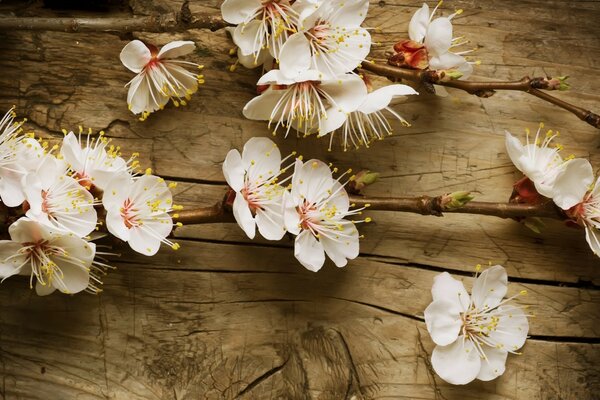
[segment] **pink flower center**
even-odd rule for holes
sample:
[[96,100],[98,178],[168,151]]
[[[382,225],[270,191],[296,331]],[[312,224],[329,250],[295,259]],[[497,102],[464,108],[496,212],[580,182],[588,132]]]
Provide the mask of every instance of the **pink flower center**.
[[241,192],[244,198],[247,202],[252,213],[255,213],[258,209],[262,209],[258,199],[250,187],[246,186],[241,190]]
[[137,213],[139,210],[135,208],[133,202],[128,197],[123,204],[120,214],[124,221],[125,226],[128,228],[136,227],[140,225],[137,218]]
[[304,200],[303,204],[297,208],[297,210],[300,216],[300,224],[303,230],[311,230],[312,232],[311,226],[318,224],[318,221],[314,219],[311,215],[314,212],[318,210],[315,205]]

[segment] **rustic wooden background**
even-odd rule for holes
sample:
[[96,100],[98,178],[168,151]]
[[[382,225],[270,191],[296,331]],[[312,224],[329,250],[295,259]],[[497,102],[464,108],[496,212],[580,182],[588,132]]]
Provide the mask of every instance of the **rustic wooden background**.
[[[305,270],[293,259],[292,242],[248,241],[236,225],[188,226],[175,232],[183,248],[176,252],[166,248],[152,259],[137,255],[120,246],[113,251],[123,253],[100,295],[37,297],[24,280],[9,279],[0,286],[0,395],[4,399],[575,399],[598,399],[600,388],[600,264],[585,244],[583,232],[549,221],[543,235],[534,234],[516,222],[486,217],[451,215],[443,218],[373,212],[374,223],[364,227],[360,258],[341,270],[329,263],[317,275]],[[220,199],[224,191],[221,164],[228,149],[241,146],[249,137],[269,135],[264,123],[244,120],[241,107],[254,96],[257,71],[228,72],[230,41],[224,31],[194,30],[161,34],[21,32],[0,33],[0,106],[4,111],[13,103],[39,135],[59,137],[61,128],[74,129],[79,125],[103,130],[128,152],[140,151],[143,163],[178,185],[175,198],[185,206],[208,205]],[[423,94],[395,108],[414,125],[366,151],[327,153],[327,140],[276,139],[283,148],[330,161],[341,167],[368,168],[382,173],[381,181],[367,190],[372,195],[440,194],[457,190],[473,190],[482,200],[505,201],[518,174],[503,149],[505,128],[519,134],[541,122],[561,131],[565,152],[589,158],[600,167],[600,133],[564,111],[520,93],[500,93],[488,100],[453,91],[448,99]],[[557,96],[600,111],[600,2],[544,0],[454,0],[443,4],[444,14],[461,7],[466,12],[455,21],[456,32],[471,39],[482,62],[474,79],[518,79],[525,75],[571,75],[572,91]],[[522,356],[510,356],[506,373],[496,381],[453,388],[434,376],[428,362],[433,346],[421,317],[430,300],[432,277],[444,269],[462,276],[469,287],[475,263],[505,265],[513,282],[510,294],[526,288],[530,295],[522,299],[536,313]],[[125,83],[133,76],[118,61],[119,50],[134,37],[161,44],[176,39],[194,39],[199,49],[189,58],[205,65],[206,84],[186,108],[169,107],[142,123],[127,111]],[[0,3],[1,14],[22,16],[137,16],[180,11],[186,3],[192,13],[217,13],[220,1],[132,0],[125,4],[109,2],[108,12],[56,10],[38,1]],[[420,1],[372,1],[367,25],[381,28],[374,54],[381,57],[394,41],[406,37],[407,23]]]

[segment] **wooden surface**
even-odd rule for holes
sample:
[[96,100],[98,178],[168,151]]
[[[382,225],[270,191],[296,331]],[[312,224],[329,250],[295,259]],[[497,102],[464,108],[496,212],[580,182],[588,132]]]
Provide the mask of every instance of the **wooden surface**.
[[[181,250],[166,249],[149,259],[117,246],[114,251],[122,254],[101,295],[37,297],[24,280],[10,279],[0,285],[0,396],[4,399],[243,399],[597,399],[600,392],[600,262],[588,248],[582,232],[551,221],[539,236],[515,222],[486,217],[451,215],[443,218],[373,212],[374,223],[364,226],[360,257],[341,270],[329,263],[317,275],[305,270],[293,259],[292,242],[248,241],[236,225],[189,226],[176,231]],[[185,206],[208,205],[220,199],[224,191],[221,163],[230,147],[240,148],[249,137],[269,135],[264,123],[244,120],[241,107],[254,96],[258,71],[228,72],[230,42],[224,31],[196,30],[170,34],[133,34],[21,32],[0,33],[0,106],[4,110],[14,103],[39,135],[59,137],[61,128],[74,129],[79,125],[103,130],[128,152],[140,151],[143,164],[178,184],[176,199]],[[333,162],[338,166],[379,171],[383,179],[367,191],[379,196],[444,193],[459,190],[475,190],[480,200],[505,201],[519,176],[503,149],[505,128],[519,134],[543,121],[549,128],[561,130],[565,152],[586,157],[600,167],[600,133],[564,111],[521,93],[499,93],[489,100],[455,92],[443,99],[424,94],[394,108],[414,125],[398,129],[393,137],[360,152],[327,152],[327,141],[275,138],[282,148]],[[479,46],[475,79],[518,79],[525,75],[569,75],[573,90],[557,96],[598,111],[600,107],[600,3],[592,1],[457,0],[444,3],[444,14],[463,7],[464,15],[455,20],[455,31]],[[469,287],[475,264],[489,261],[506,266],[512,283],[509,294],[526,288],[530,294],[521,300],[536,313],[522,356],[510,356],[505,374],[495,381],[454,388],[433,375],[428,360],[433,346],[421,317],[430,300],[432,277],[444,269],[462,276]],[[189,58],[206,66],[206,84],[185,109],[169,107],[142,123],[127,111],[125,83],[133,76],[117,60],[121,48],[134,37],[160,44],[176,39],[194,39],[199,49]],[[407,24],[420,1],[372,1],[367,25],[381,28],[373,54],[379,57],[396,41],[406,36]],[[112,7],[112,16],[148,15],[182,10],[183,0],[131,0],[128,7]],[[33,2],[2,2],[0,12],[19,16],[108,15],[103,13],[55,11]],[[191,13],[218,12],[219,0],[189,2]]]

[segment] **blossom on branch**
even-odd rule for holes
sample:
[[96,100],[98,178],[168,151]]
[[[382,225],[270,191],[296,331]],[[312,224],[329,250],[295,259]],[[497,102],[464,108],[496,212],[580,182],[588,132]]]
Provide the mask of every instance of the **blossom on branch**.
[[125,67],[137,74],[126,86],[129,86],[127,101],[130,110],[135,114],[141,114],[141,120],[145,120],[152,112],[162,109],[171,100],[175,106],[184,105],[198,89],[199,84],[204,83],[204,77],[195,71],[191,73],[187,68],[202,69],[202,66],[192,62],[175,59],[194,51],[196,45],[191,41],[174,41],[167,44],[159,50],[156,46],[137,40],[133,40],[124,47],[120,54],[121,61]]
[[450,51],[469,42],[460,37],[454,38],[453,33],[452,19],[463,12],[459,10],[447,17],[432,18],[442,2],[441,0],[430,14],[428,5],[424,4],[413,16],[409,25],[409,40],[402,41],[393,46],[396,53],[390,59],[390,63],[398,66],[419,69],[425,69],[451,71],[456,71],[453,75],[461,79],[466,79],[472,74],[474,62],[469,62],[463,56],[470,53],[474,50],[468,50],[457,52]]
[[258,85],[269,85],[266,90],[246,104],[243,111],[246,118],[257,120],[267,120],[275,133],[281,127],[287,137],[292,127],[305,136],[315,133],[322,136],[342,126],[350,112],[355,111],[364,100],[367,94],[367,89],[361,78],[351,74],[340,75],[334,79],[325,79],[319,71],[307,69],[293,78],[286,77],[281,70],[271,70],[259,80]]
[[345,183],[340,182],[343,177],[351,172],[350,169],[334,180],[330,167],[321,161],[312,159],[304,163],[297,158],[292,180],[291,191],[285,194],[285,224],[288,231],[296,236],[294,255],[304,267],[315,272],[321,268],[325,261],[325,254],[334,262],[337,267],[343,267],[347,264],[347,260],[356,258],[359,253],[359,234],[354,224],[360,222],[369,222],[370,218],[360,221],[349,220],[347,217],[360,214],[364,208],[351,210],[348,195],[344,187]]
[[274,142],[267,138],[254,137],[245,144],[241,156],[238,150],[230,150],[223,164],[223,172],[228,184],[236,194],[233,203],[233,214],[237,222],[251,240],[255,237],[256,226],[262,236],[269,240],[278,240],[282,238],[286,231],[283,219],[283,194],[286,190],[281,185],[278,178],[281,172],[286,171],[281,169],[282,161],[280,151]]
[[176,251],[180,246],[167,238],[173,229],[173,218],[176,218],[177,214],[172,217],[169,213],[182,207],[173,205],[172,196],[168,186],[163,179],[150,174],[150,169],[146,174],[139,177],[133,177],[128,174],[122,174],[112,179],[105,189],[103,194],[102,203],[106,211],[106,226],[109,232],[118,238],[128,243],[133,250],[141,254],[151,256],[157,253],[161,243],[165,243]]
[[517,351],[525,344],[529,328],[527,316],[521,308],[510,303],[517,295],[505,299],[508,281],[506,271],[500,264],[486,269],[475,280],[470,297],[463,284],[446,272],[435,276],[432,291],[433,301],[424,312],[426,325],[432,339],[437,345],[432,353],[431,362],[436,373],[448,383],[460,385],[469,383],[475,379],[490,381],[503,374],[508,353],[519,354]]
[[30,275],[30,287],[33,288],[34,280],[37,294],[42,296],[50,294],[56,290],[68,294],[73,294],[86,290],[93,293],[101,292],[101,283],[98,276],[102,271],[101,264],[94,263],[96,248],[95,244],[69,234],[61,233],[52,230],[47,227],[27,218],[21,218],[9,227],[10,240],[0,240],[0,278],[5,279],[14,275]]

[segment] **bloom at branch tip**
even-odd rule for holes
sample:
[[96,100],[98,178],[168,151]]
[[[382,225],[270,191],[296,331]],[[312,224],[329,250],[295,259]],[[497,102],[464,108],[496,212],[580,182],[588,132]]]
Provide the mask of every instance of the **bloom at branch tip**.
[[452,18],[462,13],[462,9],[446,17],[433,18],[442,2],[441,0],[430,14],[429,6],[425,3],[413,16],[409,24],[409,40],[402,41],[393,46],[396,53],[390,60],[392,64],[400,66],[407,66],[412,68],[421,69],[441,70],[448,71],[449,76],[453,76],[459,79],[466,79],[473,73],[473,64],[479,63],[467,61],[464,56],[475,50],[467,50],[456,52],[450,51],[455,48],[470,43],[461,37],[453,38]]
[[250,68],[263,64],[268,53],[274,58],[278,58],[280,50],[291,34],[297,31],[298,12],[290,0],[225,0],[221,6],[222,18],[229,23],[237,25],[231,32],[233,41],[239,49],[239,59],[242,64]]
[[53,231],[47,227],[27,218],[23,217],[9,227],[10,240],[0,240],[0,278],[5,279],[14,275],[30,275],[30,288],[35,287],[37,294],[41,296],[50,294],[56,290],[68,294],[73,294],[86,290],[93,293],[99,293],[102,283],[99,279],[99,275],[103,272],[101,266],[96,265],[94,258],[96,254],[96,248],[95,244],[73,235]]
[[68,175],[68,167],[64,160],[58,158],[49,152],[42,157],[36,170],[27,174],[23,179],[22,184],[24,188],[26,199],[26,216],[32,220],[36,221],[54,231],[65,233],[71,233],[76,236],[83,237],[94,231],[97,221],[97,213],[94,207],[95,203],[93,195],[74,178]]
[[432,290],[433,301],[424,312],[426,325],[433,341],[437,345],[432,353],[431,362],[434,370],[442,379],[451,384],[462,385],[477,379],[484,381],[490,381],[503,374],[508,353],[519,354],[518,350],[525,344],[529,328],[527,316],[522,308],[511,303],[513,299],[527,292],[523,291],[517,295],[506,298],[508,280],[506,271],[501,265],[494,265],[476,276],[470,297],[462,282],[455,279],[447,272],[437,275],[434,279]]
[[[165,45],[159,50],[156,46],[137,40],[133,40],[124,47],[120,54],[121,61],[125,67],[137,74],[126,86],[129,86],[127,101],[129,109],[135,114],[141,114],[141,120],[145,120],[153,112],[162,108],[171,100],[176,107],[180,105],[186,106],[191,97],[198,89],[199,84],[204,83],[204,76],[198,72],[203,66],[187,61],[175,59],[195,51],[195,44],[191,41],[174,41]],[[192,68],[196,71],[192,72],[188,68]]]
[[233,214],[237,222],[251,240],[255,237],[256,226],[262,236],[269,240],[280,240],[286,232],[283,216],[283,195],[285,190],[278,178],[281,172],[286,171],[281,166],[282,161],[280,151],[275,143],[267,138],[255,137],[247,141],[241,155],[235,148],[229,151],[223,164],[223,173],[229,185],[235,193],[235,199],[233,203]]
[[394,118],[398,120],[403,126],[411,126],[406,120],[390,107],[390,103],[396,98],[400,96],[415,95],[419,94],[412,87],[405,85],[396,84],[383,87],[368,93],[363,102],[355,111],[349,113],[347,118],[341,127],[330,133],[330,139],[329,150],[331,151],[334,137],[337,133],[341,134],[341,139],[344,152],[350,147],[357,149],[361,146],[369,147],[371,143],[377,140],[382,140],[393,133],[393,127],[384,113],[385,110]]
[[157,253],[161,243],[165,243],[176,251],[180,246],[167,238],[173,229],[173,219],[176,215],[171,216],[168,212],[180,210],[180,206],[173,205],[172,195],[164,179],[150,174],[150,170],[145,174],[138,177],[133,177],[125,173],[112,179],[106,187],[103,194],[102,203],[107,212],[106,219],[106,225],[109,232],[118,238],[128,243],[133,250],[141,254],[151,256]]
[[349,74],[340,75],[334,79],[325,79],[319,71],[313,70],[305,70],[294,78],[288,78],[279,70],[271,70],[259,80],[258,85],[269,85],[266,90],[246,104],[243,111],[245,117],[254,120],[267,120],[274,133],[282,128],[287,136],[292,128],[306,136],[316,133],[322,136],[342,126],[350,112],[354,111],[363,103],[367,93],[367,89],[361,78],[355,75]]
[[[591,249],[596,256],[600,257],[600,176],[592,186],[586,189],[587,191],[580,202],[568,210],[566,210],[566,214],[575,222],[585,229],[586,236],[586,240]],[[583,186],[581,179],[570,183],[572,185]],[[560,176],[556,180],[561,180],[564,176]],[[568,179],[567,173],[563,178]],[[575,191],[579,192],[580,188],[577,188]]]
[[0,120],[0,197],[3,203],[9,207],[16,207],[22,204],[25,199],[25,194],[22,182],[23,177],[28,173],[34,170],[37,164],[44,153],[42,146],[34,139],[32,134],[23,135],[22,125],[24,121],[15,122],[14,106]]
[[79,183],[88,189],[94,186],[103,190],[113,177],[125,173],[132,173],[140,163],[134,159],[138,156],[135,154],[126,162],[120,155],[120,146],[115,146],[109,143],[111,140],[105,137],[102,130],[96,138],[91,136],[91,129],[82,141],[83,128],[80,127],[79,136],[72,132],[70,132],[64,137],[61,148],[60,153],[63,158]]
[[282,71],[288,78],[294,78],[299,74],[308,69],[317,70],[326,77],[330,79],[353,70],[359,66],[361,62],[365,60],[370,51],[371,45],[371,37],[368,31],[360,26],[363,22],[367,15],[369,4],[368,0],[332,0],[319,2],[299,2],[302,11],[299,12],[298,31],[290,36],[281,48],[278,59]]
[[347,216],[360,215],[364,208],[351,210],[348,195],[344,187],[347,182],[341,184],[340,180],[352,171],[350,169],[334,180],[330,167],[321,161],[312,159],[304,162],[297,158],[292,179],[291,191],[284,194],[285,210],[284,216],[286,228],[290,233],[296,235],[294,253],[299,262],[308,270],[316,272],[324,265],[326,255],[334,262],[337,267],[344,267],[349,259],[355,259],[359,253],[359,235],[355,225],[359,222],[370,222],[370,217],[360,221],[348,220]]
[[559,153],[563,147],[559,144],[554,144],[553,140],[560,134],[549,129],[545,135],[541,133],[544,125],[540,124],[534,139],[530,143],[530,131],[527,130],[526,144],[524,145],[508,131],[505,134],[506,149],[510,158],[517,169],[533,182],[538,193],[553,200],[556,205],[565,210],[569,209],[579,203],[594,180],[593,171],[589,161],[571,156],[564,160]]

